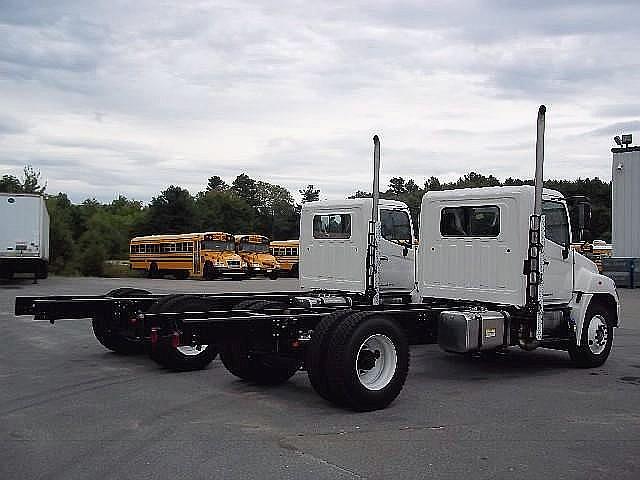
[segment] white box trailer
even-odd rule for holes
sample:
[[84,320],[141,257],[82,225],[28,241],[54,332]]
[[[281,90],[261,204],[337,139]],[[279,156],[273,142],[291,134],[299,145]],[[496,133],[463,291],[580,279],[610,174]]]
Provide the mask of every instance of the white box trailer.
[[612,148],[612,229],[613,257],[630,258],[640,258],[640,146],[623,148]]
[[49,248],[49,216],[44,199],[41,195],[31,194],[24,194],[0,193],[0,275],[11,277],[16,273],[32,273],[38,278],[46,278],[48,274]]

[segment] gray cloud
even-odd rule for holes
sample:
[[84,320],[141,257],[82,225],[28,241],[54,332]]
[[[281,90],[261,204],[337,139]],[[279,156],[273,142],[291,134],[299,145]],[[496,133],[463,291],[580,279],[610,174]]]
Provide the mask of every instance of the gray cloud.
[[229,181],[243,171],[261,179],[275,181],[294,191],[313,182],[328,196],[342,196],[370,186],[371,134],[383,135],[384,180],[397,175],[422,179],[436,174],[449,178],[473,170],[504,177],[530,175],[535,113],[540,102],[549,105],[548,140],[551,161],[549,175],[573,177],[579,162],[581,174],[609,176],[609,136],[638,127],[639,104],[625,104],[635,92],[640,72],[628,46],[638,44],[640,12],[632,1],[479,1],[459,2],[404,0],[329,2],[192,1],[162,6],[150,0],[84,2],[68,0],[34,3],[0,0],[0,101],[7,116],[0,117],[0,165],[14,174],[27,162],[42,170],[51,190],[67,188],[74,199],[89,194],[111,199],[114,192],[147,199],[172,182],[195,191],[203,187],[209,175],[220,175]]

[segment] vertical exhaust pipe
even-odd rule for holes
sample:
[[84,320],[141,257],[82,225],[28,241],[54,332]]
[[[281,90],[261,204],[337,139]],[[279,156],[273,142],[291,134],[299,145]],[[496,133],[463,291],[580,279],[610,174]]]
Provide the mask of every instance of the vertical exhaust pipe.
[[542,212],[543,173],[544,155],[545,113],[546,115],[546,107],[542,105],[538,109],[537,124],[536,150],[535,189],[534,215],[540,216]]
[[528,249],[525,272],[527,289],[526,294],[527,309],[535,317],[535,324],[531,326],[530,334],[524,338],[520,338],[520,347],[529,350],[536,348],[542,338],[544,305],[543,291],[544,285],[544,256],[545,220],[542,214],[543,180],[544,148],[544,140],[546,107],[542,105],[538,109],[537,122],[536,149],[536,162],[534,192],[534,206],[533,213],[530,218]]
[[373,224],[378,222],[379,194],[380,194],[379,189],[380,161],[380,143],[378,135],[374,135],[373,139],[374,145],[374,157],[373,188],[372,193],[373,197],[372,218]]
[[378,250],[378,240],[380,233],[380,229],[378,220],[379,214],[379,198],[380,194],[379,189],[380,163],[380,143],[378,135],[374,135],[373,139],[374,145],[374,164],[371,219],[369,225],[367,248],[365,296],[372,305],[377,305],[380,303],[379,290],[379,270],[380,268]]

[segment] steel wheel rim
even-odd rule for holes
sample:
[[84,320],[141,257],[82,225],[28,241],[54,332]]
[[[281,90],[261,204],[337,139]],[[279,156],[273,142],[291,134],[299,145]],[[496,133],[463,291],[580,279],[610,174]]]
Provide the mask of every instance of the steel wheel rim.
[[182,345],[177,347],[177,351],[181,353],[182,355],[192,357],[190,356],[195,356],[200,354],[204,352],[209,345],[199,345],[195,346],[189,345]]
[[356,370],[359,382],[366,388],[374,391],[383,389],[390,383],[396,371],[398,359],[395,345],[391,339],[385,335],[381,334],[374,334],[365,339],[358,351],[356,358]]
[[587,339],[589,348],[593,354],[598,355],[602,353],[605,349],[608,341],[609,334],[606,322],[603,316],[599,315],[596,315],[591,318],[588,329],[588,335]]

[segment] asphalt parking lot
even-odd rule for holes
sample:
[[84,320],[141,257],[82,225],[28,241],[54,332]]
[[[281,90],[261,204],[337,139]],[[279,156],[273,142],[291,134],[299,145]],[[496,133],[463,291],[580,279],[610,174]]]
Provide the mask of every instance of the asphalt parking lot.
[[0,479],[92,479],[101,478],[198,479],[353,478],[408,479],[418,478],[599,479],[640,479],[640,290],[622,290],[624,327],[617,330],[612,355],[603,367],[591,370],[573,369],[566,353],[542,350],[529,353],[514,349],[507,357],[492,362],[442,353],[435,345],[413,347],[409,377],[401,396],[386,410],[359,414],[335,408],[316,395],[303,371],[283,386],[266,388],[244,383],[226,372],[218,359],[207,370],[175,374],[162,369],[144,356],[126,357],[108,352],[93,338],[89,320],[58,321],[55,325],[13,315],[14,296],[77,293],[102,293],[119,286],[137,286],[157,292],[196,291],[289,290],[297,287],[295,279],[202,282],[169,280],[60,278],[53,277],[33,286],[29,280],[0,286]]

